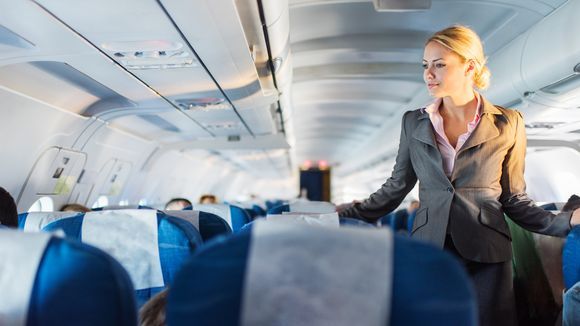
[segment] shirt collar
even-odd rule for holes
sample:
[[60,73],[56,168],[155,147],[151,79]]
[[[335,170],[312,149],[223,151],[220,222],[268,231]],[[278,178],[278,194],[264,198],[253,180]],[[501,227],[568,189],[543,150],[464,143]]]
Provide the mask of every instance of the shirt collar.
[[[432,117],[435,115],[440,117],[439,110],[442,102],[442,98],[436,98],[433,102],[424,108],[424,112],[428,113],[429,116]],[[475,94],[476,100],[476,106],[477,108],[476,113],[473,119],[469,124],[474,125],[472,124],[477,124],[481,117],[482,107],[481,95],[480,94],[476,92]]]

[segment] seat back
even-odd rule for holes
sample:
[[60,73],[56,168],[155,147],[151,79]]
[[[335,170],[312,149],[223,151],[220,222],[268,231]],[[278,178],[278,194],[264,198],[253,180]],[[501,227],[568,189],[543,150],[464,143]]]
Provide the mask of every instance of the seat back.
[[335,207],[332,203],[321,201],[310,201],[302,200],[287,204],[282,204],[268,209],[268,215],[282,214],[284,212],[313,213],[318,214],[334,213],[336,211]]
[[252,229],[209,245],[184,266],[176,278],[175,285],[170,292],[167,309],[167,320],[170,325],[259,325],[276,324],[281,318],[291,324],[319,325],[476,325],[476,302],[467,275],[455,259],[441,250],[405,237],[393,236],[391,230],[354,228],[337,229],[290,224],[272,224],[283,228],[268,232],[259,229],[268,222],[256,221]]
[[92,211],[115,210],[128,209],[155,209],[153,208],[148,206],[140,205],[109,205],[111,206],[108,206],[93,208]]
[[133,286],[127,273],[117,261],[99,249],[70,240],[58,238],[46,233],[26,233],[15,230],[0,229],[0,325],[137,325],[137,317]]
[[47,225],[55,221],[66,218],[77,216],[84,214],[85,213],[73,212],[30,212],[28,213],[22,213],[18,215],[19,224],[19,228],[27,232],[36,232],[41,230]]
[[125,209],[116,211],[110,210],[91,212],[70,218],[58,220],[46,226],[44,230],[48,231],[63,230],[67,236],[98,247],[117,259],[128,272],[134,284],[137,301],[139,306],[145,303],[149,298],[162,291],[167,285],[171,284],[177,271],[202,242],[200,234],[192,224],[181,219],[166,215],[155,210],[135,210]]
[[205,242],[216,236],[223,235],[227,235],[232,233],[232,230],[229,224],[223,219],[215,214],[189,209],[190,210],[173,211],[163,211],[168,215],[183,219],[196,226],[200,233],[202,240]]
[[381,225],[390,227],[395,232],[402,230],[406,232],[407,228],[408,219],[409,215],[406,209],[400,209],[390,213],[386,215],[381,218]]
[[566,289],[570,289],[577,283],[580,281],[580,227],[574,227],[571,231],[567,237],[566,242],[564,246],[562,257],[563,263],[563,268],[564,284]]
[[243,226],[251,221],[251,219],[247,212],[242,208],[234,205],[226,204],[195,204],[191,209],[214,214],[224,219],[230,226],[234,233],[235,232],[239,231]]
[[271,208],[267,210],[267,214],[270,215],[274,215],[281,214],[284,212],[290,212],[290,205],[288,204],[282,204]]

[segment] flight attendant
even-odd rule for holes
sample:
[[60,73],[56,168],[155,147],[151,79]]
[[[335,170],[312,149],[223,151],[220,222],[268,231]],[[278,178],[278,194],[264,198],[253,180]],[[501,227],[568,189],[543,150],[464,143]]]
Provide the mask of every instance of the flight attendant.
[[397,207],[419,180],[420,207],[417,211],[412,230],[412,237],[429,242],[454,254],[463,262],[476,290],[481,325],[514,325],[516,321],[512,276],[510,231],[504,219],[504,213],[521,226],[530,231],[560,237],[566,236],[572,225],[580,224],[580,209],[555,215],[536,206],[525,192],[524,170],[526,147],[525,125],[520,113],[491,103],[477,91],[488,87],[490,76],[481,42],[476,33],[465,26],[455,25],[435,33],[426,42],[422,63],[424,71],[423,76],[428,91],[435,100],[426,107],[404,113],[398,153],[391,177],[366,200],[348,205],[339,211],[340,217],[353,217],[373,222]]

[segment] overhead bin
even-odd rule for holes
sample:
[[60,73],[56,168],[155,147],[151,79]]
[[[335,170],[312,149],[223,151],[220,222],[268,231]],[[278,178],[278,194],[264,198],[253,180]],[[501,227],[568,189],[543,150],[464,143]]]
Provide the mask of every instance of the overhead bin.
[[287,0],[281,0],[269,1],[265,0],[261,1],[264,13],[264,18],[268,35],[271,57],[278,90],[282,91],[286,84],[291,83],[292,77],[292,66],[290,46],[289,28],[289,6]]
[[516,105],[523,100],[546,106],[575,107],[580,104],[580,40],[576,37],[580,31],[580,21],[577,16],[580,11],[580,1],[570,1],[546,17],[499,52],[490,61],[490,68],[492,72],[492,87],[489,93],[490,98],[498,104]]

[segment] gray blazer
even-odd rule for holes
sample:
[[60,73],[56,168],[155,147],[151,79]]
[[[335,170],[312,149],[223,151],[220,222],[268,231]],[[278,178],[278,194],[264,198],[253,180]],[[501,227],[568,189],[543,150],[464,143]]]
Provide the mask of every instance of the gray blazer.
[[450,179],[445,175],[442,165],[442,158],[434,136],[434,131],[427,112],[423,109],[406,112],[403,118],[398,153],[391,177],[374,193],[362,203],[354,205],[339,213],[341,217],[354,217],[374,222],[397,207],[419,180],[420,205],[413,224],[412,237],[443,247],[446,235],[450,235],[458,252],[465,258],[474,261],[492,263],[511,260],[511,235],[504,217],[504,213],[521,226],[533,232],[562,237],[570,231],[571,212],[555,215],[536,206],[525,192],[524,170],[526,146],[525,128],[522,116],[519,112],[495,106],[482,97],[483,101],[482,117],[478,125],[457,154],[453,171]]

